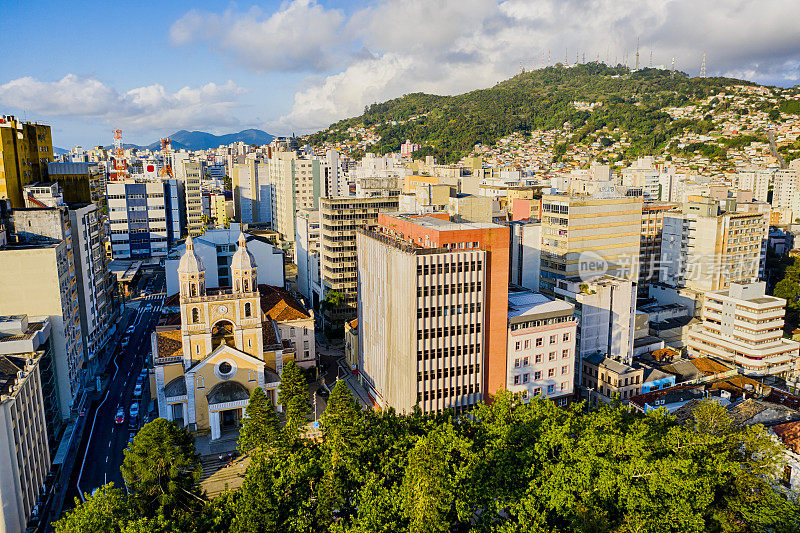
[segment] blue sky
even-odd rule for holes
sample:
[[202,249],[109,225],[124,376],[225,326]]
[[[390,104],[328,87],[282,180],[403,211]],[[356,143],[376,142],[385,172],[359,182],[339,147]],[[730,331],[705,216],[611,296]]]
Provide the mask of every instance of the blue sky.
[[652,51],[655,65],[668,65],[675,56],[678,68],[696,76],[702,53],[706,50],[709,74],[723,74],[779,85],[795,85],[800,74],[800,32],[796,31],[800,2],[789,0],[518,0],[374,0],[361,2],[294,0],[279,2],[48,2],[0,0],[0,15],[5,24],[0,39],[0,111],[51,124],[56,146],[109,144],[113,127],[123,127],[126,142],[147,143],[179,129],[199,129],[222,134],[254,126],[276,134],[312,132],[334,121],[360,113],[364,105],[416,91],[452,94],[489,86],[518,72],[520,60],[529,68],[541,67],[549,52],[553,62],[585,53],[587,57],[631,63],[638,36],[643,59]]

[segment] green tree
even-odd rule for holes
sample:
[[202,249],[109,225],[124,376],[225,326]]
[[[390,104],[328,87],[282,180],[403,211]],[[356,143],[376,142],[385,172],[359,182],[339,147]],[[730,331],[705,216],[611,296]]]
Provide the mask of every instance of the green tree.
[[251,393],[249,401],[245,411],[246,416],[241,427],[238,445],[241,453],[249,453],[258,446],[270,446],[279,442],[281,436],[279,420],[272,401],[266,395],[262,388],[257,386]]
[[73,510],[68,512],[54,524],[56,533],[92,533],[107,532],[112,533],[121,531],[122,525],[134,516],[128,504],[124,491],[114,487],[112,482],[99,488],[94,495],[85,494],[86,501],[82,503],[76,498],[76,506]]
[[278,401],[283,406],[286,423],[283,430],[290,440],[294,440],[299,436],[302,429],[308,422],[310,407],[307,382],[301,369],[292,360],[283,366],[278,396]]
[[196,484],[200,480],[201,467],[192,436],[182,428],[170,421],[159,418],[142,427],[125,452],[121,473],[139,508],[147,516],[155,516],[159,514],[169,516],[176,511],[191,511],[201,502]]

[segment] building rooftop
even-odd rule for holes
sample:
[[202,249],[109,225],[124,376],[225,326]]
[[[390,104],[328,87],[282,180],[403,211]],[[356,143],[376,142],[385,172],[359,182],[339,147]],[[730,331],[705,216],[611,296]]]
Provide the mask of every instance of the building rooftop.
[[410,216],[403,214],[398,214],[396,217],[416,224],[420,226],[439,231],[453,231],[466,230],[487,229],[500,228],[504,227],[497,224],[491,223],[463,222],[454,222],[431,216]]
[[264,315],[268,316],[277,322],[305,319],[310,319],[311,315],[299,301],[287,291],[283,288],[262,284],[258,288],[261,298],[261,305]]
[[562,300],[554,300],[547,297],[540,293],[527,290],[511,289],[510,287],[508,299],[508,318],[526,317],[535,318],[542,315],[571,315],[574,311],[574,305]]
[[791,449],[794,453],[800,454],[800,421],[795,421],[773,426],[771,429],[784,444],[787,448]]
[[588,356],[584,360],[590,363],[598,366],[602,366],[609,370],[618,374],[623,374],[635,370],[633,367],[599,353]]

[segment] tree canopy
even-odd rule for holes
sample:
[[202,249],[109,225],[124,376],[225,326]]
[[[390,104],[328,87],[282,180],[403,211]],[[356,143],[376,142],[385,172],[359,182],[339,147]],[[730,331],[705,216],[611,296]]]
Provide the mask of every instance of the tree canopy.
[[[298,439],[254,457],[241,486],[196,509],[196,520],[175,530],[251,532],[283,531],[296,532],[498,531],[687,532],[786,532],[800,529],[800,512],[796,498],[776,489],[781,448],[763,427],[734,425],[726,409],[713,401],[701,402],[689,423],[681,424],[661,409],[643,415],[613,403],[585,413],[581,403],[564,409],[543,398],[526,403],[507,392],[500,393],[490,405],[481,405],[468,416],[412,413],[402,416],[389,409],[381,412],[360,409],[342,381],[333,390],[319,437]],[[141,511],[134,499],[110,488],[97,494],[62,520],[57,531],[90,531],[79,519],[103,528],[111,515],[125,521],[116,531],[170,530],[170,517]]]

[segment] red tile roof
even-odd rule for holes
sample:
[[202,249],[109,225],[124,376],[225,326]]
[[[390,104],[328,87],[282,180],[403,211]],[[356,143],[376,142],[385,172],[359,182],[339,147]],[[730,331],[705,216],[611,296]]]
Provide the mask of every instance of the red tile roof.
[[796,453],[800,453],[800,421],[794,421],[771,427],[772,431],[780,438],[787,447]]
[[310,315],[299,301],[283,288],[263,284],[258,286],[261,297],[261,305],[264,315],[269,317],[278,322],[290,321],[304,319],[311,319]]

